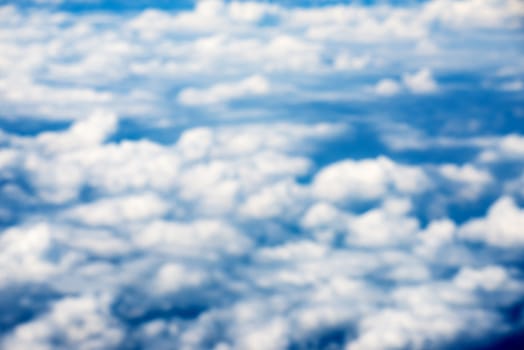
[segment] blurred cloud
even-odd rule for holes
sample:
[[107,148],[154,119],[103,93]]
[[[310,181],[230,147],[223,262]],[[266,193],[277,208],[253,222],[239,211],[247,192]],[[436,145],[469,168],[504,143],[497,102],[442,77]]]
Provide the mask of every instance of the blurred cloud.
[[201,105],[218,103],[240,98],[267,94],[270,90],[270,84],[263,76],[253,76],[236,83],[224,83],[215,85],[207,89],[203,89],[187,88],[180,92],[177,98],[180,103],[186,105]]
[[403,78],[403,82],[410,91],[414,93],[429,93],[437,91],[438,87],[437,84],[433,78],[431,72],[427,69],[423,69],[413,74],[406,74]]
[[110,8],[120,4],[102,1],[92,9],[73,10],[61,0],[0,6],[0,288],[0,297],[17,302],[0,302],[0,347],[7,349],[311,349],[413,349],[474,348],[523,330],[521,306],[524,294],[521,247],[524,241],[523,172],[524,139],[519,114],[524,67],[517,63],[524,8],[519,0],[437,0],[395,4],[386,2],[292,5],[277,2],[197,1],[192,8],[154,7],[120,12]]
[[489,209],[486,218],[473,219],[460,228],[459,234],[466,239],[483,241],[489,244],[497,246],[514,247],[523,244],[523,237],[521,231],[520,226],[524,219],[524,214],[523,210],[519,208],[511,197],[502,197],[495,202]]

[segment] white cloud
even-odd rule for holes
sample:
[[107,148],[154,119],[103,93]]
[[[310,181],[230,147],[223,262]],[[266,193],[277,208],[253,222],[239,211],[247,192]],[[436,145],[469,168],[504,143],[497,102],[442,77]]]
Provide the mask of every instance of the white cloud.
[[240,81],[231,83],[223,83],[217,84],[205,89],[187,88],[181,91],[177,98],[178,102],[184,105],[195,106],[210,104],[223,103],[232,100],[245,97],[265,95],[270,92],[270,85],[267,79],[262,76],[256,75]]
[[449,0],[443,1],[431,1],[426,4],[421,15],[425,19],[433,21],[437,21],[447,26],[463,28],[466,27],[485,27],[515,27],[519,26],[519,22],[518,18],[524,13],[524,9],[521,3],[517,0],[495,1],[488,1],[470,0],[457,2]]
[[119,193],[129,190],[166,189],[173,185],[179,164],[178,156],[172,149],[163,147],[149,141],[128,142],[104,144],[103,142],[116,130],[116,117],[111,113],[97,112],[82,120],[75,122],[69,129],[59,132],[44,132],[33,138],[10,137],[9,141],[13,146],[13,151],[7,160],[12,159],[9,163],[11,168],[18,168],[26,173],[41,200],[52,203],[62,203],[76,199],[83,186],[88,185],[108,193]]
[[89,229],[81,229],[69,227],[52,227],[54,238],[71,249],[94,256],[104,258],[108,258],[118,256],[123,256],[131,252],[133,248],[129,242],[123,237],[116,237],[111,230]]
[[[487,331],[501,332],[503,326],[494,324],[498,317],[488,310],[480,308],[475,303],[476,296],[472,290],[456,286],[455,281],[447,282],[440,282],[436,281],[425,285],[404,286],[397,289],[393,293],[391,306],[376,311],[367,316],[363,317],[359,324],[359,336],[346,345],[346,349],[350,350],[371,349],[383,349],[445,347],[453,343],[459,334],[464,337],[478,336]],[[498,275],[503,271],[496,267],[488,267],[477,272],[486,276],[491,274]],[[493,290],[507,291],[505,287],[497,282],[486,282],[487,285],[493,286]],[[456,278],[462,281],[463,275],[460,271]]]
[[[513,46],[523,13],[520,1],[441,0],[405,6],[330,5],[306,8],[247,2],[200,1],[194,10],[180,11],[147,10],[139,13],[54,12],[37,7],[23,9],[13,6],[0,7],[0,113],[9,131],[0,132],[0,219],[5,228],[0,236],[0,276],[3,322],[11,322],[2,335],[0,347],[20,349],[145,347],[155,349],[282,349],[288,347],[320,348],[327,339],[347,349],[436,348],[458,340],[481,341],[519,328],[501,313],[522,299],[522,285],[513,254],[500,255],[470,242],[483,242],[508,252],[521,245],[522,209],[507,196],[494,203],[486,216],[457,224],[442,210],[436,216],[430,207],[454,203],[468,214],[470,201],[484,194],[521,193],[518,178],[503,185],[495,161],[519,169],[523,149],[520,134],[464,139],[435,136],[379,118],[368,118],[366,107],[376,102],[376,95],[392,96],[407,91],[402,97],[415,105],[421,94],[463,88],[443,78],[465,71],[483,76],[486,68],[518,61],[513,50],[497,50],[496,55],[485,55],[486,48]],[[482,150],[481,156],[456,165],[437,162],[431,156],[416,164],[405,164],[406,150],[433,151],[433,147],[449,150],[464,146]],[[355,159],[360,152],[361,121],[374,130],[389,131],[390,155]],[[67,130],[33,133],[27,118],[76,120]],[[24,297],[33,290],[53,290],[53,299]],[[362,115],[346,115],[340,104],[362,106]],[[518,65],[503,81],[514,82],[520,79]],[[17,318],[36,304],[40,305],[30,319]],[[321,114],[317,106],[333,106],[333,113]],[[271,96],[271,105],[252,102]],[[384,109],[385,116],[399,111]],[[365,147],[365,155],[376,151]]]
[[446,164],[441,166],[439,170],[442,175],[451,180],[468,184],[478,184],[482,185],[488,183],[493,180],[490,173],[484,170],[476,168],[476,167],[470,164],[466,164],[462,166],[458,166],[453,164]]
[[263,188],[258,192],[248,197],[244,204],[239,209],[241,213],[249,217],[261,219],[274,217],[283,218],[291,216],[295,213],[300,212],[301,207],[300,203],[305,203],[307,196],[306,189],[287,181],[282,182]]
[[510,81],[503,83],[500,87],[502,90],[512,92],[517,92],[523,90],[524,90],[524,84],[522,80],[513,80],[515,81]]
[[511,180],[510,180],[504,184],[504,189],[505,193],[515,195],[519,197],[524,198],[524,170],[519,176]]
[[15,166],[19,158],[19,153],[14,150],[10,149],[6,149],[4,150],[0,150],[0,168],[4,174],[6,174],[8,169],[9,169]]
[[401,165],[397,164],[385,157],[379,157],[375,159],[366,159],[358,161],[348,160],[343,161],[330,165],[326,167],[316,174],[312,187],[314,193],[316,197],[333,201],[348,201],[371,200],[379,199],[391,191],[401,193],[408,193],[412,194],[424,191],[428,185],[428,179],[425,174],[420,168]]
[[203,272],[195,269],[190,269],[183,265],[172,263],[168,263],[160,267],[154,279],[153,290],[152,288],[153,293],[172,293],[184,288],[198,287],[202,283],[204,282],[206,277]]
[[484,242],[490,245],[502,247],[517,247],[524,244],[524,235],[521,228],[524,226],[524,209],[519,208],[515,202],[511,197],[502,197],[492,204],[487,213],[486,217],[482,218],[472,219],[459,228],[459,236],[468,240]]
[[495,162],[507,160],[520,160],[524,155],[524,136],[517,134],[509,134],[498,139],[493,142],[484,149],[482,153],[478,157],[480,161],[485,162]]
[[252,350],[261,350],[270,348],[279,349],[285,348],[288,342],[288,329],[285,320],[281,319],[277,319],[265,324],[259,325],[246,334],[240,335],[237,344],[237,348],[240,348]]
[[339,210],[335,207],[329,203],[323,202],[319,202],[310,207],[302,219],[301,224],[306,228],[315,228],[330,227],[336,223],[342,222],[344,217],[344,213]]
[[50,229],[47,225],[42,223],[31,226],[23,227],[14,227],[4,231],[0,236],[0,286],[5,287],[14,282],[43,282],[51,276],[59,272],[63,267],[60,261],[52,262],[45,258],[52,248],[53,244],[53,240]]
[[105,296],[87,296],[66,297],[54,303],[49,312],[44,315],[17,327],[10,336],[4,339],[3,346],[7,349],[56,349],[58,339],[59,349],[65,349],[73,347],[84,350],[93,349],[112,348],[118,346],[123,338],[124,333],[117,321],[110,316],[109,305],[110,300]]
[[190,161],[199,159],[232,157],[249,156],[267,151],[282,153],[294,153],[301,150],[306,150],[312,141],[328,139],[348,131],[348,127],[344,124],[334,123],[321,123],[309,124],[277,122],[269,124],[252,124],[244,126],[232,126],[213,128],[195,128],[184,130],[177,143],[176,148],[183,158]]
[[[434,307],[427,312],[423,313],[425,310],[419,314],[400,309],[386,309],[373,314],[362,321],[359,337],[346,346],[346,350],[396,349],[401,348],[422,348],[427,343],[439,342],[443,343],[456,335],[462,325],[453,314],[451,310]],[[446,322],[441,322],[440,319],[446,319]]]
[[[56,13],[36,8],[23,11],[14,6],[2,6],[1,49],[4,54],[0,60],[0,90],[3,94],[1,112],[22,117],[77,119],[96,108],[108,108],[125,117],[151,115],[164,118],[172,112],[174,92],[185,86],[178,97],[181,104],[209,106],[238,98],[268,94],[284,80],[290,88],[284,89],[291,99],[300,99],[303,94],[319,94],[319,88],[329,96],[340,92],[340,84],[322,84],[320,88],[315,82],[329,80],[334,72],[358,71],[365,75],[376,75],[376,68],[388,75],[398,70],[395,62],[402,62],[400,69],[408,73],[419,69],[419,60],[411,60],[413,54],[406,51],[406,45],[417,47],[417,53],[436,57],[425,62],[428,68],[404,76],[405,83],[414,93],[429,93],[440,89],[431,75],[431,68],[470,68],[471,64],[482,66],[491,59],[479,54],[483,48],[467,46],[467,54],[477,60],[455,59],[456,52],[442,45],[451,39],[435,29],[443,27],[454,33],[482,27],[504,29],[519,28],[524,11],[518,0],[488,1],[431,1],[411,7],[342,5],[305,8],[290,7],[256,2],[208,1],[199,1],[194,9],[175,12],[149,9],[135,15],[124,14]],[[357,95],[391,93],[392,88],[370,89],[351,79],[351,89]],[[340,53],[340,42],[354,45]],[[439,43],[439,50],[435,52],[433,43]],[[150,98],[137,98],[145,92]],[[270,19],[270,25],[264,25],[264,19]],[[234,82],[235,77],[248,77]],[[489,46],[489,39],[482,37]],[[509,60],[514,59],[508,51]]]
[[42,85],[29,80],[28,78],[6,77],[8,78],[0,78],[0,92],[2,92],[2,102],[12,110],[18,114],[27,114],[36,113],[50,119],[70,119],[77,118],[81,115],[91,110],[93,105],[103,108],[111,103],[114,97],[111,92],[102,92],[89,88],[80,88],[76,87],[64,88]]
[[328,250],[326,246],[317,243],[313,241],[299,241],[285,244],[286,245],[269,248],[260,249],[257,253],[257,259],[264,261],[279,261],[296,262],[305,260],[305,261],[313,259],[320,259],[326,256],[328,252]]
[[[306,174],[311,168],[311,162],[305,157],[292,155],[307,147],[311,147],[311,141],[324,139],[338,134],[346,130],[345,126],[324,123],[308,125],[282,123],[273,125],[272,129],[264,125],[253,125],[246,127],[232,127],[212,129],[206,128],[191,129],[183,133],[175,147],[175,152],[181,155],[184,166],[180,169],[176,184],[181,198],[187,201],[198,203],[197,207],[200,212],[209,214],[230,213],[239,210],[240,213],[253,217],[273,216],[294,206],[294,198],[304,198],[307,194],[298,186],[291,182],[295,176]],[[286,193],[296,195],[292,198],[286,198]],[[296,212],[296,208],[290,211]]]
[[114,197],[106,199],[102,199],[92,203],[84,204],[68,209],[63,213],[64,218],[88,225],[118,226],[139,221],[151,220],[160,217],[167,212],[168,206],[166,202],[154,194],[148,193],[132,195],[121,197]]
[[493,182],[493,178],[488,171],[478,168],[470,164],[466,164],[462,166],[458,166],[453,164],[447,164],[440,166],[439,171],[442,176],[448,180],[457,183],[456,191],[458,196],[467,199],[476,199],[482,192],[489,185]]
[[316,8],[297,10],[290,14],[292,24],[307,27],[306,35],[316,40],[326,40],[328,39],[345,42],[363,42],[372,43],[383,42],[389,40],[408,40],[422,37],[426,34],[426,30],[424,23],[416,18],[407,21],[410,16],[409,12],[392,10],[388,16],[383,16],[378,10],[359,6],[333,6],[320,9]]
[[439,88],[437,83],[434,79],[430,70],[426,68],[427,69],[422,69],[412,74],[408,73],[402,76],[402,81],[398,82],[395,80],[387,78],[382,79],[373,87],[374,93],[380,96],[393,96],[401,92],[405,89],[414,94],[427,94],[436,92]]
[[469,268],[464,268],[460,270],[453,280],[454,284],[460,288],[469,290],[482,289],[488,291],[492,291],[503,288],[503,286],[509,282],[509,277],[505,269],[499,266],[489,266],[477,270]]
[[204,260],[218,258],[217,254],[241,254],[248,250],[251,244],[250,240],[228,224],[217,220],[200,220],[200,221],[184,223],[183,222],[153,221],[142,230],[135,235],[134,240],[138,246],[142,247],[149,250],[153,249],[173,254],[177,256],[193,256],[198,257]]
[[35,141],[38,147],[42,149],[44,153],[62,153],[74,150],[78,148],[83,148],[97,146],[107,139],[107,137],[115,132],[117,125],[117,118],[115,114],[102,111],[96,111],[86,118],[76,122],[66,132],[46,132],[39,134]]
[[398,84],[395,80],[389,79],[382,79],[375,85],[374,90],[375,88],[375,93],[382,96],[392,96],[398,94],[401,90],[402,89],[399,83]]
[[333,65],[336,70],[354,70],[358,71],[366,68],[370,65],[371,61],[371,57],[369,55],[357,56],[352,56],[347,53],[341,53],[336,56]]
[[456,226],[454,222],[448,219],[442,219],[431,221],[424,230],[420,232],[419,236],[421,243],[417,248],[417,253],[421,254],[424,256],[430,256],[436,253],[441,247],[445,247],[447,244],[452,243],[456,233]]
[[418,231],[419,225],[418,220],[407,215],[411,208],[409,201],[397,199],[390,199],[385,202],[382,208],[373,209],[357,217],[350,220],[348,227],[348,234],[346,238],[347,244],[359,246],[379,246],[405,244],[414,238],[415,233]]
[[236,2],[231,2],[228,6],[228,13],[231,18],[240,22],[246,22],[250,23],[257,22],[261,20],[268,15],[278,15],[282,9],[278,6],[270,4],[265,3],[251,2],[238,2],[234,1]]
[[412,93],[419,94],[423,94],[432,93],[436,92],[439,88],[437,83],[432,76],[432,72],[428,69],[422,69],[417,72],[412,74],[405,74],[402,79],[404,84]]

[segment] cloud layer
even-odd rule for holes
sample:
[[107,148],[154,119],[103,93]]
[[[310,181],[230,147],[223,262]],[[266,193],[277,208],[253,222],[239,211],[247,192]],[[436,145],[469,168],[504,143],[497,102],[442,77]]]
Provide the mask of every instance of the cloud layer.
[[524,281],[522,267],[524,236],[524,139],[522,99],[517,82],[524,79],[519,47],[524,9],[520,1],[435,0],[406,5],[363,5],[287,6],[265,2],[226,2],[211,0],[197,2],[193,9],[89,12],[61,11],[63,4],[7,5],[0,8],[0,278],[0,348],[10,349],[342,349],[346,350],[480,348],[523,331]]

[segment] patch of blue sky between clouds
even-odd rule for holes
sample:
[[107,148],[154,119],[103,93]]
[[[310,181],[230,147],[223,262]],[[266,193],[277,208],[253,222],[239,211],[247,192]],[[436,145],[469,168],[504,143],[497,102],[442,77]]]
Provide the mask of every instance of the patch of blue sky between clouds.
[[524,67],[523,62],[524,5],[519,0],[347,1],[230,1],[206,0],[197,2],[49,1],[0,2],[0,347],[4,349],[261,349],[487,349],[519,343],[524,328],[524,229]]

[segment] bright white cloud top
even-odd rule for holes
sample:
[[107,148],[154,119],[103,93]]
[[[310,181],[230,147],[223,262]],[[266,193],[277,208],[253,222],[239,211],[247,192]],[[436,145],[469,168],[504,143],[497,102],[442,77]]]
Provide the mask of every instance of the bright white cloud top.
[[445,0],[365,3],[329,2],[255,2],[206,0],[170,7],[164,2],[135,7],[116,1],[77,1],[4,2],[0,9],[0,349],[139,349],[288,350],[311,349],[517,349],[524,330],[524,128],[523,61],[524,5],[520,0]]

